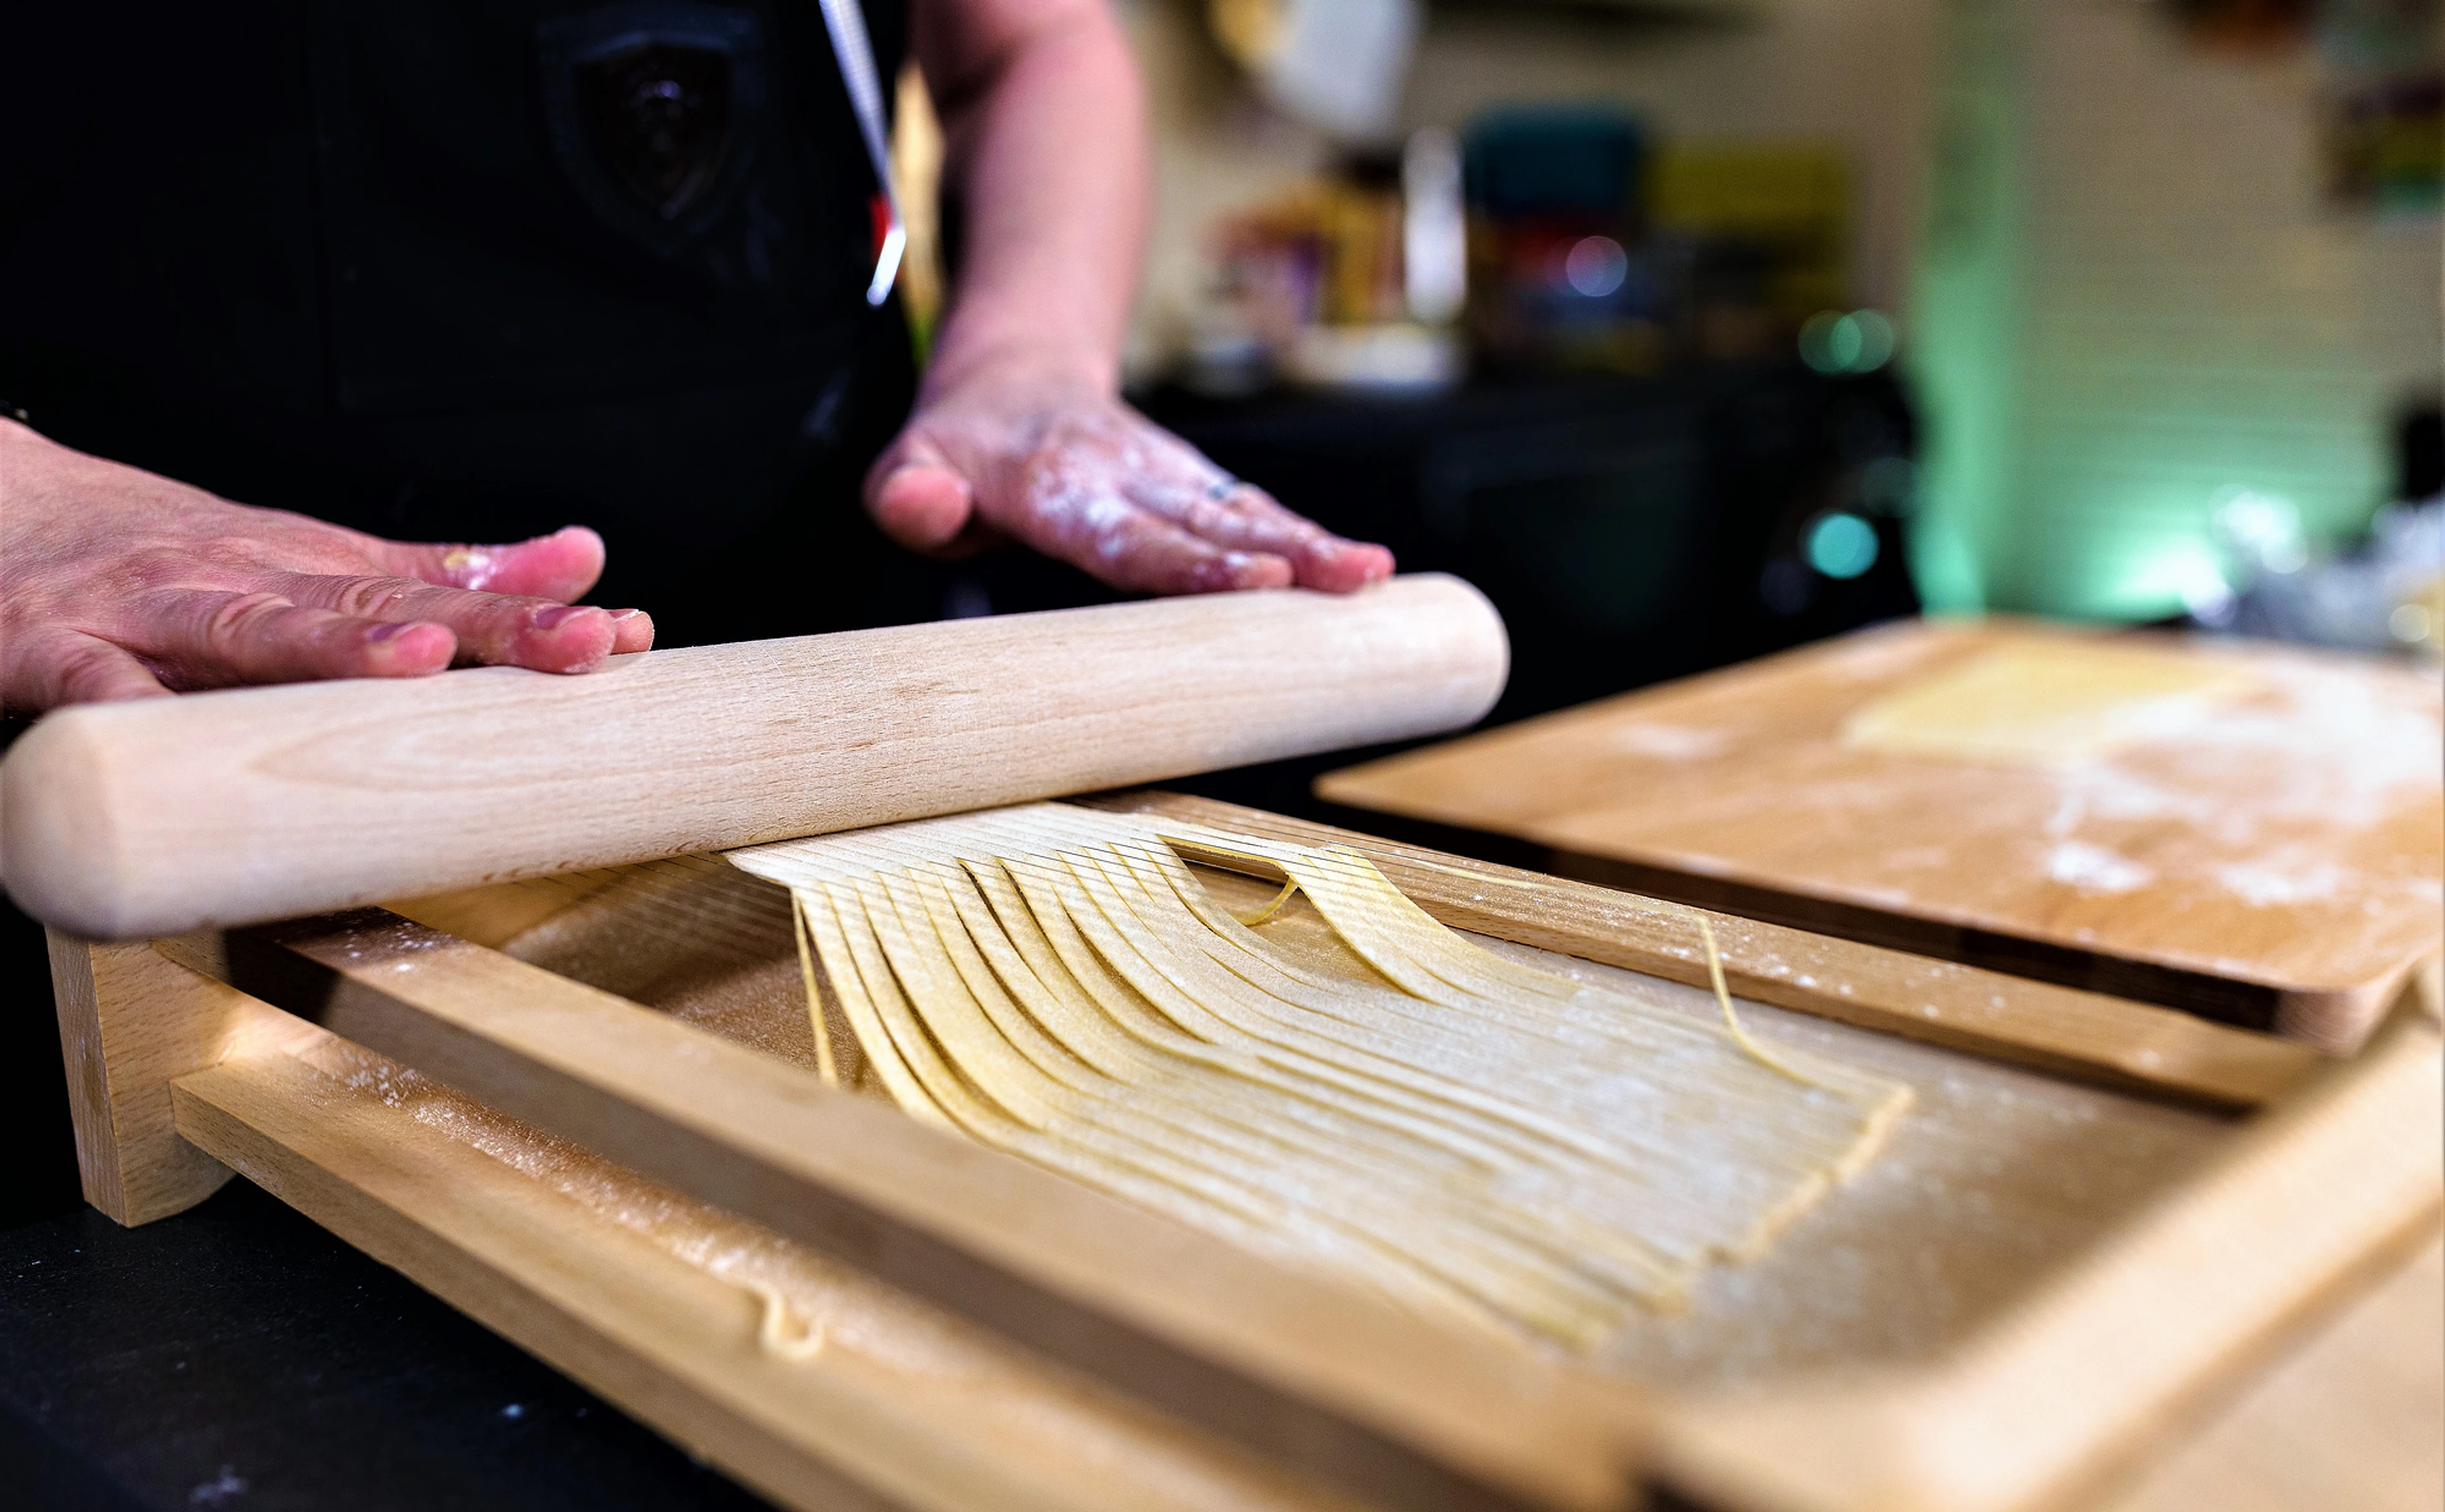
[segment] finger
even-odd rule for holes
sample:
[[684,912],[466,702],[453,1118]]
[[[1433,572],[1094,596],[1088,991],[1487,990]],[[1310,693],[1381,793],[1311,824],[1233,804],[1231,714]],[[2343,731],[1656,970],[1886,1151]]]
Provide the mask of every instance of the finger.
[[869,507],[874,520],[887,535],[906,549],[930,552],[947,547],[961,535],[972,518],[972,491],[966,479],[943,467],[908,463],[896,469],[876,485]]
[[1396,561],[1389,548],[1378,544],[1354,541],[1323,532],[1323,537],[1293,559],[1298,586],[1337,593],[1353,592],[1393,575]]
[[1261,489],[1223,477],[1184,501],[1175,488],[1159,488],[1147,503],[1191,533],[1225,549],[1270,553],[1291,562],[1298,586],[1336,592],[1353,591],[1390,575],[1394,566],[1390,551],[1382,546],[1347,540],[1283,507]]
[[[459,663],[513,665],[558,673],[590,672],[613,652],[622,633],[607,609],[442,587],[405,577],[363,577],[284,574],[270,585],[298,604],[370,620],[429,622],[447,627],[455,637]],[[650,621],[643,633],[650,639]]]
[[1067,521],[1038,522],[1056,526],[1042,537],[1030,537],[1033,545],[1077,567],[1115,588],[1152,594],[1198,593],[1291,586],[1296,576],[1291,563],[1278,555],[1228,549],[1204,539],[1155,514],[1111,497],[1102,508],[1078,509]]
[[181,589],[143,595],[129,607],[130,644],[163,667],[169,680],[187,689],[332,678],[421,676],[448,667],[457,644],[451,630],[439,624],[413,621],[384,621],[296,603],[279,593]]
[[1396,564],[1390,550],[1378,544],[1358,542],[1334,537],[1329,545],[1319,548],[1312,557],[1297,566],[1299,585],[1336,593],[1352,592],[1392,576]]
[[612,654],[631,654],[650,649],[654,641],[655,628],[653,620],[641,609],[625,608],[607,611],[614,628]]
[[970,482],[924,435],[908,434],[889,452],[869,476],[866,493],[868,512],[884,533],[905,548],[922,552],[938,552],[953,545],[968,529],[974,517],[974,491]]
[[126,700],[168,695],[169,691],[137,657],[121,647],[93,636],[65,631],[31,638],[12,660],[6,687],[6,705],[13,712],[35,713],[73,703]]
[[440,586],[567,603],[580,597],[599,580],[606,559],[606,547],[599,534],[588,527],[571,525],[548,535],[508,545],[471,545],[376,542],[368,555],[385,570]]

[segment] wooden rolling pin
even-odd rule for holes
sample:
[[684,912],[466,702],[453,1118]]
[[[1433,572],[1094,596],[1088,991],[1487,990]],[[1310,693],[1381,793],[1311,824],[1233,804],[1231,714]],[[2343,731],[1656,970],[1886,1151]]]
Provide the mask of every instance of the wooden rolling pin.
[[1476,589],[1453,578],[1419,574],[1343,598],[1294,589],[1162,601],[634,655],[584,677],[481,667],[414,680],[368,680],[222,691],[63,710],[46,718],[0,762],[0,877],[19,905],[56,927],[90,939],[139,939],[290,917],[487,882],[719,849],[1165,778],[1278,757],[1447,731],[1480,719],[1504,684],[1509,648],[1499,616]]

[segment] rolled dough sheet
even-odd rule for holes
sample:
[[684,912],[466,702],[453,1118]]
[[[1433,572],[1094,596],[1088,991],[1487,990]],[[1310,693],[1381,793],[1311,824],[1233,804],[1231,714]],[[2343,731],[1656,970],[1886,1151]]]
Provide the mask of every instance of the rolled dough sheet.
[[[793,889],[819,1036],[853,1036],[857,1055],[827,1050],[828,1068],[859,1063],[907,1112],[1282,1260],[1336,1273],[1412,1306],[1582,1349],[1596,1347],[1645,1309],[1673,1307],[1704,1267],[1758,1255],[1786,1223],[1865,1163],[1912,1095],[1906,1087],[1806,1053],[1763,1048],[1633,995],[1579,983],[1487,953],[1416,908],[1354,850],[1307,849],[1125,816],[1038,805],[736,851],[734,863]],[[1352,959],[1334,975],[1309,970],[1213,902],[1180,856],[1185,850],[1277,868],[1305,894]]]
[[2001,647],[1904,684],[1858,709],[1843,723],[1841,740],[1851,747],[1908,756],[2022,764],[2057,764],[2110,755],[2117,750],[2193,727],[2219,706],[2249,692],[2257,681],[2248,672],[2200,656],[2169,649],[2068,641]]

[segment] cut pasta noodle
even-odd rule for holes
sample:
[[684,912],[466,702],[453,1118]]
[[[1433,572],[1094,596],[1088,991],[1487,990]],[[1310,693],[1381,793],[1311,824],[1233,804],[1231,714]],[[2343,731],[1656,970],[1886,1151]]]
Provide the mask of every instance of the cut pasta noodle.
[[[827,1082],[883,1093],[912,1115],[1284,1260],[1334,1271],[1419,1308],[1589,1349],[1644,1309],[1674,1307],[1707,1265],[1756,1256],[1781,1227],[1869,1158],[1911,1097],[1907,1088],[1820,1057],[1757,1042],[1734,1017],[1710,931],[1699,921],[1726,1024],[1517,962],[1473,944],[1423,912],[1353,849],[1298,846],[1055,805],[1029,806],[751,849],[730,859],[791,890],[820,1069]],[[1243,919],[1215,902],[1184,856],[1281,879],[1273,902]],[[1330,967],[1268,942],[1292,897],[1303,894],[1337,942]]]
[[1710,923],[1701,913],[1697,919],[1708,968],[1709,981],[1726,1021],[1726,1031],[1743,1049],[1753,1057],[1802,1085],[1819,1086],[1823,1085],[1810,1074],[1784,1062],[1748,1035],[1736,1015],[1723,968],[1720,952]]
[[821,1353],[826,1342],[826,1329],[818,1320],[798,1318],[780,1290],[769,1282],[750,1279],[739,1283],[759,1298],[763,1308],[757,1335],[758,1345],[767,1354],[794,1363],[812,1359]]

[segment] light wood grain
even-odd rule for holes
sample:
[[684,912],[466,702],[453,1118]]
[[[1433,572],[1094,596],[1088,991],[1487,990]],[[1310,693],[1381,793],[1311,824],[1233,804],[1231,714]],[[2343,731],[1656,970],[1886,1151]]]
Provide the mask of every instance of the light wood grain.
[[[904,1299],[869,1306],[865,1287],[844,1299],[854,1311],[812,1359],[786,1362],[758,1348],[756,1297],[626,1229],[413,1111],[283,1054],[233,1059],[180,1079],[174,1089],[181,1133],[329,1229],[778,1502],[798,1508],[912,1507],[1118,1512],[1222,1501],[1281,1512],[1327,1509],[1334,1499],[985,1341],[970,1339]],[[640,1206],[666,1205],[668,1196],[613,1169],[599,1174]],[[947,1357],[949,1370],[907,1368]]]
[[2445,1512],[2445,1250],[2432,1244],[2223,1407],[2199,1432],[2175,1444],[2098,1504],[2099,1512]]
[[2054,642],[2081,632],[2020,622],[1893,625],[1327,775],[1316,791],[1331,801],[1543,848],[1557,870],[1689,903],[2172,1006],[2347,1050],[2360,1041],[2414,964],[2445,946],[2445,736],[2436,678],[2373,660],[2217,641],[2117,637],[2244,673],[2250,690],[2212,707],[2187,726],[2088,760],[2052,766],[1899,755],[1845,744],[1843,721],[1885,693],[2007,645]]
[[[1794,1476],[1837,1488],[1868,1484],[1873,1494],[1839,1504],[1847,1508],[1942,1504],[1880,1499],[1895,1486],[1914,1495],[1933,1484],[1950,1494],[1957,1459],[1988,1464],[1992,1444],[2004,1443],[1996,1478],[1976,1483],[1981,1507],[2015,1506],[2090,1481],[2100,1468],[2154,1442],[2156,1425],[2200,1389],[2223,1389],[2253,1363],[2252,1345],[2324,1295],[2390,1241],[2383,1215],[2435,1201],[2436,1029],[2425,1016],[2409,1016],[2427,1039],[2387,1040],[2317,1087],[2278,1096],[2276,1109],[2203,1174],[2193,1161],[2226,1138],[2216,1119],[2081,1089],[2041,1087],[2040,1078],[2004,1068],[1957,1063],[1938,1049],[1886,1042],[1845,1025],[1783,1018],[1763,1007],[1750,1011],[1756,1032],[1826,1053],[1857,1055],[1922,1087],[1925,1114],[1899,1131],[1890,1157],[1784,1237],[1774,1257],[1695,1298],[1690,1319],[1657,1319],[1646,1347],[1622,1355],[1618,1367],[1656,1380],[1656,1390],[1608,1397],[1605,1430],[1643,1420],[1663,1431],[1643,1441],[1668,1449],[1673,1489],[1703,1494],[1718,1512],[1797,1512],[1821,1503],[1782,1500]],[[1099,1267],[1062,1273],[1083,1314],[1112,1314],[1124,1327],[1146,1327],[1147,1293],[1179,1293],[1168,1304],[1158,1295],[1152,1312],[1168,1317],[1219,1311],[1204,1327],[1297,1327],[1312,1346],[1333,1355],[1322,1379],[1297,1374],[1286,1391],[1332,1418],[1349,1418],[1352,1396],[1385,1401],[1435,1457],[1465,1464],[1469,1434],[1448,1435],[1446,1414],[1467,1416],[1479,1435],[1500,1440],[1514,1453],[1555,1457],[1584,1467],[1576,1433],[1541,1420],[1584,1409],[1578,1382],[1565,1394],[1520,1393],[1498,1382],[1474,1398],[1467,1370],[1454,1376],[1436,1345],[1376,1339],[1366,1321],[1240,1305],[1230,1285],[1213,1286],[1214,1245],[1194,1235],[1182,1250],[1152,1252],[1073,1209],[1041,1206],[1024,1185],[1004,1185],[989,1151],[980,1173],[951,1157],[913,1159],[900,1135],[871,1131],[853,1118],[803,1117],[786,1108],[767,1121],[764,1078],[787,1066],[706,1035],[631,1034],[626,1021],[561,994],[574,986],[540,973],[505,981],[496,956],[410,932],[384,943],[364,935],[331,937],[316,972],[283,988],[256,977],[256,984],[378,1039],[383,1012],[410,1013],[446,1027],[413,1057],[444,1073],[467,1056],[449,1047],[455,1036],[507,1038],[517,1055],[513,1078],[495,1090],[506,1102],[544,1100],[569,1110],[566,1082],[588,1078],[607,1094],[598,1119],[615,1138],[652,1148],[631,1158],[649,1165],[706,1130],[728,1138],[731,1108],[743,1103],[764,1144],[796,1148],[819,1169],[847,1165],[886,1190],[876,1201],[889,1218],[907,1214],[909,1204],[890,1207],[882,1198],[913,1193],[922,1218],[939,1204],[955,1210],[943,1222],[962,1241],[961,1216],[996,1232],[980,1237],[976,1252],[1032,1276],[1042,1274],[1036,1246],[1077,1245],[1106,1254]],[[645,1357],[638,1339],[651,1343],[671,1333],[668,1307],[647,1296],[634,1320],[623,1321],[617,1297],[582,1316],[569,1289],[636,1274],[625,1259],[596,1260],[572,1230],[569,1243],[529,1265],[514,1243],[500,1270],[516,1273],[494,1301],[460,1304],[632,1406],[671,1433],[718,1454],[730,1468],[776,1495],[818,1502],[849,1462],[814,1451],[803,1436],[759,1462],[753,1442],[766,1428],[682,1428],[690,1411],[721,1411],[719,1381],[665,1373],[650,1363],[629,1377],[619,1362],[588,1364],[604,1350]],[[719,926],[739,950],[752,954],[775,948],[765,930],[740,915],[751,900],[688,887],[632,887],[614,877],[590,880],[574,908],[546,907],[540,900],[464,904],[463,916],[516,933],[518,919],[530,920],[510,948],[545,937],[578,953],[559,962],[569,970],[591,971],[588,957],[616,942],[620,906],[629,907],[627,935],[677,936]],[[2014,1244],[2060,1253],[2061,1270],[2049,1280],[2042,1264],[1943,1328],[1930,1350],[1878,1342],[1879,1330],[1844,1325],[1845,1278],[1874,1250],[1873,1265],[1899,1264],[1937,1292],[1954,1288],[1945,1256],[1981,1254],[1980,1243],[2008,1235]],[[438,1167],[429,1181],[415,1172],[426,1156],[408,1143],[367,1136],[345,1157],[325,1153],[347,1173],[341,1185],[363,1187],[364,1158],[393,1159],[423,1202],[465,1187],[464,1175]],[[400,1244],[395,1261],[457,1299],[446,1279],[466,1250],[453,1220],[412,1215],[428,1238]],[[937,1452],[972,1467],[982,1489],[959,1505],[1025,1505],[1045,1482],[1029,1477],[1071,1471],[959,1461],[955,1445]],[[2105,1167],[2153,1132],[2163,1179],[2108,1199]],[[1481,873],[1481,881],[1501,883],[1498,871],[1428,854],[1409,857],[1428,879]],[[1495,912],[1552,921],[1555,900],[1525,891],[1497,901]],[[1360,1483],[1394,1503],[1419,1504],[1416,1483],[1360,1476]],[[167,948],[227,973],[233,962],[208,942],[182,942]],[[1981,1121],[2002,1111],[2024,1119],[2020,1136],[1982,1143]],[[1312,1420],[1292,1408],[1270,1426],[1316,1450]],[[868,1269],[892,1270],[892,1259],[868,1229],[856,1254]],[[1691,1349],[1750,1359],[1750,1366],[1718,1370],[1680,1357]],[[1796,1307],[1774,1275],[1799,1278],[1807,1296],[1825,1295],[1823,1308]],[[1928,1191],[1894,1207],[1879,1206],[1877,1178],[1889,1169],[1898,1185],[1886,1198]],[[2163,1206],[2131,1221],[2132,1205],[2149,1188],[2166,1192]],[[296,936],[279,948],[295,961],[310,960],[311,936]],[[804,1223],[808,1194],[799,1189],[779,1222]],[[551,1343],[555,1308],[569,1317],[573,1343]],[[799,1474],[790,1454],[810,1453],[834,1469]],[[972,1318],[980,1313],[974,1293],[942,1298]],[[1645,944],[1659,961],[1679,961],[1660,933]],[[784,1162],[788,1151],[761,1147],[746,1151],[752,1162]],[[879,1106],[866,1110],[914,1134],[925,1132]],[[392,1185],[376,1206],[399,1210],[406,1188]],[[378,1001],[396,990],[420,1000],[384,1010]],[[1919,1134],[1945,1149],[1946,1160],[1928,1165],[1932,1147],[1913,1148]],[[206,1135],[207,1143],[228,1154],[240,1135]],[[950,1473],[920,1454],[910,1474]],[[1541,1364],[1506,1357],[1539,1380],[1548,1379]],[[1278,928],[1309,928],[1296,905]],[[624,1097],[630,1080],[650,1083],[632,1105]],[[554,1300],[540,1306],[517,1287],[538,1288]],[[1020,1171],[1074,1194],[1069,1185],[1021,1167]],[[895,1404],[868,1401],[861,1410],[886,1414]],[[1113,1243],[1128,1246],[1129,1263],[1109,1259]],[[759,1206],[745,1181],[725,1190],[749,1193],[748,1211]],[[1000,1317],[988,1285],[980,1311]],[[728,1447],[725,1433],[743,1433],[748,1448]],[[680,868],[699,875],[714,866],[700,859]],[[288,1191],[300,1192],[311,1174],[301,1168]],[[1611,1447],[1592,1462],[1618,1469]],[[1352,1484],[1350,1461],[1336,1461],[1343,1484]],[[313,1130],[298,1129],[290,1148],[303,1148]],[[1014,1235],[1018,1260],[998,1245]],[[1857,1207],[1866,1225],[1851,1223],[1845,1207]],[[1417,1326],[1403,1318],[1389,1321],[1392,1331]],[[473,983],[456,973],[473,961]],[[569,939],[563,924],[588,923]],[[1072,1359],[1057,1340],[1048,1353]],[[1823,1387],[1806,1383],[1831,1367]],[[1865,948],[1836,942],[1837,954]],[[1620,895],[1579,889],[1620,904]],[[1269,1267],[1233,1253],[1231,1261]],[[180,972],[194,987],[214,986]]]
[[1608,1507],[1619,1501],[1626,1458],[1624,1399],[1619,1390],[1487,1336],[1449,1333],[1342,1285],[1297,1273],[844,1092],[783,1062],[484,948],[369,909],[364,914],[164,944],[180,962],[314,1019],[345,1038],[413,1066],[504,1112],[813,1246],[1204,1428],[1361,1494],[1401,1505]]
[[94,945],[48,931],[47,943],[83,1192],[87,1202],[122,1224],[136,1225],[183,1210],[212,1194],[229,1178],[230,1170],[176,1134],[169,1085],[172,1078],[238,1055],[282,1046],[320,1033],[224,984],[200,980],[144,945]]
[[28,912],[84,939],[130,939],[305,914],[513,877],[618,864],[935,814],[1451,729],[1481,717],[1503,685],[1508,652],[1499,619],[1477,590],[1455,579],[1420,575],[1343,597],[1296,590],[1183,599],[644,654],[579,678],[484,667],[427,678],[303,684],[70,708],[48,716],[0,762],[0,863],[9,891]]
[[2372,1263],[2427,1237],[2445,1193],[2445,1067],[2437,1025],[2419,1013],[2403,1013],[2372,1049],[2263,1121],[2209,1171],[2069,1270],[2051,1286],[1930,1370],[1679,1404],[1654,1447],[1662,1478],[1706,1503],[1758,1512],[2006,1512],[2060,1503],[2097,1484],[2160,1438],[2205,1389],[2259,1360],[2271,1341],[2348,1293]]
[[386,908],[417,923],[476,944],[495,947],[540,926],[637,868],[631,868],[578,871],[515,882],[488,885],[384,903]]
[[[2305,1046],[2204,1021],[2190,1015],[1721,914],[1709,914],[1732,992],[1740,997],[2114,1085],[2147,1089],[2221,1107],[2258,1106],[2300,1084],[2323,1060]],[[1352,831],[1179,794],[1137,792],[1081,800],[1091,806],[1164,815],[1218,828],[1311,844],[1344,843],[1364,851],[1402,891],[1446,925],[1690,984],[1708,980],[1693,908],[1609,888],[1459,858]]]
[[[1635,1319],[1591,1364],[1641,1385],[1678,1391],[1874,1361],[1897,1364],[1932,1358],[2025,1298],[2044,1279],[2193,1174],[2232,1133],[2229,1116],[2160,1095],[2131,1095],[1745,999],[1738,1013],[1762,1040],[1806,1050],[1915,1087],[1919,1098],[1870,1168],[1820,1204],[1758,1260],[1712,1271],[1686,1310]],[[502,944],[506,952],[812,1069],[814,1062],[786,892],[705,857],[624,870],[563,913]],[[1721,1015],[1710,991],[1479,935],[1468,937],[1514,960],[1714,1023]],[[1350,954],[1304,898],[1294,897],[1263,928],[1270,945],[1328,980],[1350,969]],[[1200,883],[1222,907],[1244,916],[1272,902],[1278,885],[1198,868]]]

